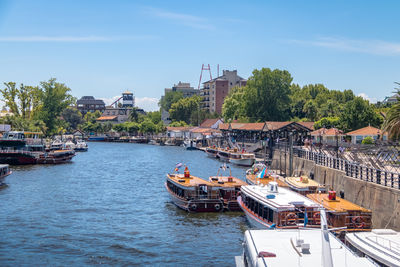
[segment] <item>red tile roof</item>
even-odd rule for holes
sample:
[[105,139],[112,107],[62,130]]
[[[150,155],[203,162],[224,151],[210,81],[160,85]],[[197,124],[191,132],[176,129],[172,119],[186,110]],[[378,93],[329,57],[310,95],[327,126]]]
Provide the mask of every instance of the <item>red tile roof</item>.
[[314,126],[315,122],[296,122],[299,124],[311,130],[314,130]]
[[100,121],[113,120],[117,119],[117,116],[102,116],[98,118],[95,120]]
[[228,130],[229,129],[229,125],[231,124],[227,123],[221,123],[220,125],[219,123],[218,129],[223,130]]
[[210,128],[202,128],[198,127],[198,128],[191,129],[190,132],[195,133],[201,133],[205,135],[210,135],[212,133],[221,133],[221,131],[219,130],[214,129]]
[[262,131],[262,130],[264,127],[265,123],[231,123],[231,129],[234,130],[252,131]]
[[369,126],[356,130],[352,131],[347,133],[347,135],[381,135],[382,133],[383,132],[379,129],[371,126]]
[[211,128],[211,126],[212,126],[221,119],[217,118],[215,119],[206,119],[201,123],[200,127],[205,128]]
[[167,131],[188,131],[194,128],[196,127],[183,126],[185,127],[172,127],[168,126],[167,129]]
[[266,123],[265,121],[267,129],[270,130],[277,130],[282,128],[292,123],[294,123],[289,121],[284,122],[276,121],[267,121]]
[[312,132],[311,133],[312,136],[329,136],[344,135],[343,131],[339,130],[336,128],[328,128],[330,129],[325,128],[321,128]]

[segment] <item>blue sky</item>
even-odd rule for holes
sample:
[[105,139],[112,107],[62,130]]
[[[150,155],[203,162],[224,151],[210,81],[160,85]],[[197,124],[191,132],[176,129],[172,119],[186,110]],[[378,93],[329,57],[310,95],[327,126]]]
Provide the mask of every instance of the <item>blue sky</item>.
[[374,101],[381,100],[388,95],[392,95],[395,81],[400,81],[400,37],[399,33],[400,17],[398,13],[400,2],[395,1],[172,1],[13,1],[0,0],[0,82],[14,81],[20,83],[34,85],[53,76],[70,87],[74,96],[92,95],[109,100],[127,89],[134,92],[138,106],[150,110],[157,109],[157,102],[166,87],[170,87],[180,81],[189,82],[197,88],[202,64],[210,64],[215,77],[218,63],[221,69],[237,69],[239,74],[246,79],[254,69],[264,67],[286,69],[292,74],[295,83],[302,85],[313,83],[322,83],[330,89],[349,89]]

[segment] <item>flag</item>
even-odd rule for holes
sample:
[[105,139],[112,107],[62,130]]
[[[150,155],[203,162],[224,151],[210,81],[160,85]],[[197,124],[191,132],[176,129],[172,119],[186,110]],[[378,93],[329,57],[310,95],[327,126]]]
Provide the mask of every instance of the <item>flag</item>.
[[264,178],[266,171],[266,167],[258,174],[257,178]]
[[174,170],[176,172],[178,172],[181,166],[182,168],[183,164],[184,163],[177,163]]
[[307,211],[305,211],[304,220],[304,226],[305,228],[308,223],[308,220]]

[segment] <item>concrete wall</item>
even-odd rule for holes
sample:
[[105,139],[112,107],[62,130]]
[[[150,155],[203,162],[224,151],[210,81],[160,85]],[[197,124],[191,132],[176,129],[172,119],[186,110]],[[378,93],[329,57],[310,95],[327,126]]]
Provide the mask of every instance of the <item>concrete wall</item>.
[[[293,157],[293,167],[294,175],[314,173],[314,179],[319,183],[327,185],[327,187],[337,191],[338,195],[342,190],[344,193],[344,198],[367,209],[371,209],[373,213],[372,218],[373,228],[389,228],[400,231],[400,190],[352,178],[345,175],[345,172],[317,165],[312,161],[296,157]],[[272,163],[272,169],[281,169],[285,172],[285,153],[280,153],[279,151],[275,151]],[[289,173],[289,155],[287,152],[286,157],[286,173]]]

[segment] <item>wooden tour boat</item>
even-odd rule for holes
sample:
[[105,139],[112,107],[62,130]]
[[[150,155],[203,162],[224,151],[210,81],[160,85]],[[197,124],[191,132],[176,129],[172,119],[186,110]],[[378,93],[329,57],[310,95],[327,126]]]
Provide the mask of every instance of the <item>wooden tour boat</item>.
[[267,168],[265,164],[261,163],[257,163],[252,166],[252,168],[247,170],[246,173],[246,182],[251,185],[255,185],[259,184],[266,185],[270,182],[274,181],[277,182],[279,187],[288,187],[288,185],[284,182],[283,177],[280,176],[274,173],[267,172],[266,169]]
[[180,208],[189,212],[219,212],[223,210],[224,204],[219,195],[219,190],[215,183],[209,182],[195,176],[191,175],[187,167],[185,167],[184,174],[175,173],[167,175],[165,186],[171,197],[174,204]]
[[229,156],[229,162],[237,165],[244,166],[252,166],[255,162],[255,157],[254,153],[248,153],[244,151],[240,152],[241,151],[234,152],[236,151],[232,152],[231,152]]
[[293,191],[305,196],[305,195],[315,193],[321,192],[325,192],[326,190],[324,186],[320,184],[315,181],[310,179],[306,176],[301,176],[299,177],[287,177],[286,176],[285,181]]
[[313,202],[309,199],[288,189],[289,188],[278,187],[277,182],[270,182],[267,186],[255,185],[242,186],[240,195],[238,198],[238,202],[242,209],[245,213],[247,218],[251,225],[257,228],[267,228],[294,229],[302,226],[313,227],[320,225],[320,220],[319,205]]
[[[223,199],[224,205],[224,209],[230,211],[241,211],[241,209],[237,202],[237,198],[240,192],[241,186],[248,184],[240,179],[232,176],[230,167],[225,165],[219,168],[216,176],[209,177],[209,181],[215,184],[215,186],[219,188],[219,196]],[[224,170],[229,170],[229,176],[222,176],[222,171],[226,171]]]
[[371,223],[372,214],[371,210],[366,209],[355,204],[349,201],[336,196],[336,191],[329,191],[329,193],[321,193],[309,194],[306,196],[313,201],[321,205],[326,209],[327,214],[328,226],[335,228],[346,227],[345,231],[371,231],[372,227],[372,221]]
[[227,148],[226,149],[220,148],[219,150],[218,148],[218,153],[217,155],[220,160],[224,161],[229,162],[230,154],[235,151],[235,150]]
[[218,149],[215,145],[211,147],[206,147],[206,150],[205,151],[208,157],[217,158],[219,158],[218,153]]

